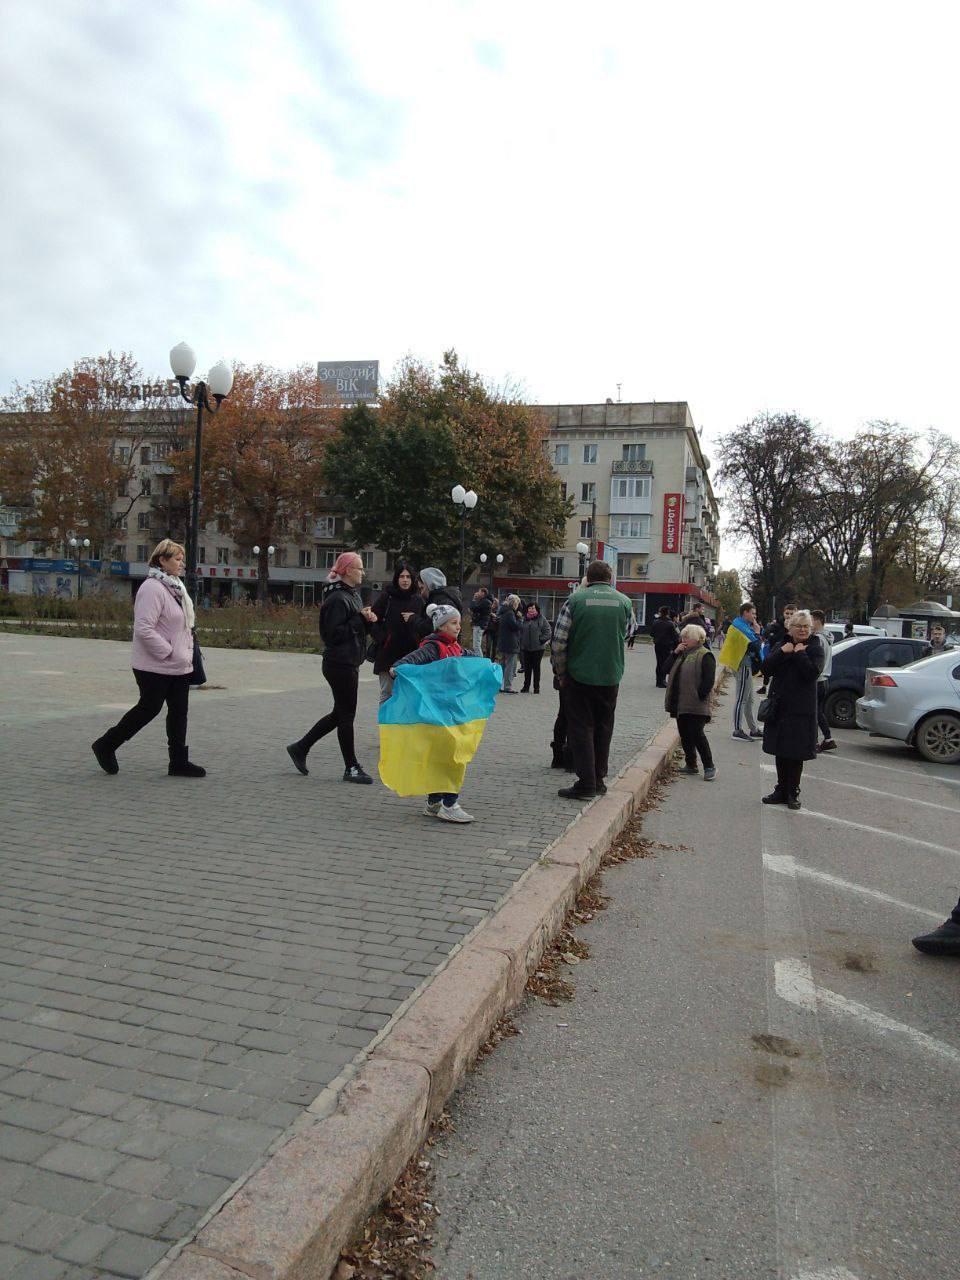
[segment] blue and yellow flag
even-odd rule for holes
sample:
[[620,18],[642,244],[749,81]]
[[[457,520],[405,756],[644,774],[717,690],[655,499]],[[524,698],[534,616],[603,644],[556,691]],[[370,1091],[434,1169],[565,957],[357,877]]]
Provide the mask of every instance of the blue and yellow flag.
[[732,624],[728,628],[719,657],[720,663],[734,671],[738,670],[749,645],[749,641],[745,634]]
[[450,658],[422,665],[397,666],[392,696],[379,707],[380,741],[379,775],[385,785],[401,796],[460,792],[466,767],[475,754],[502,683],[502,668],[485,659]]

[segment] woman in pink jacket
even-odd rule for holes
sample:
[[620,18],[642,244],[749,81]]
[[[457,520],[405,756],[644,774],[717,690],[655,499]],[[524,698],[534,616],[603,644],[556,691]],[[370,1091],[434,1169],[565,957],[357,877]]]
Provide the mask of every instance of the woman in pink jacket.
[[205,770],[189,761],[186,741],[189,683],[193,668],[193,647],[194,607],[184,584],[185,554],[183,546],[165,538],[156,547],[149,561],[148,577],[141,585],[135,598],[132,658],[133,673],[140,692],[139,701],[117,724],[91,745],[99,765],[109,774],[119,773],[115,751],[158,715],[165,702],[167,707],[166,727],[169,750],[169,776],[204,777]]

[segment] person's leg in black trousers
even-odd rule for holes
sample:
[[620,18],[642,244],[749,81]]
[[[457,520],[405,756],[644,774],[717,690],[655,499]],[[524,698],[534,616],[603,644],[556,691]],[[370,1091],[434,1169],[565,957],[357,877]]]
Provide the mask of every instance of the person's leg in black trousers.
[[667,663],[671,650],[655,647],[656,669],[656,687],[665,687],[667,682]]
[[778,788],[784,796],[788,805],[795,804],[799,806],[799,794],[803,765],[803,761],[780,757],[776,757],[776,763],[778,782]]
[[558,691],[559,704],[557,716],[555,720],[551,744],[553,755],[551,767],[556,768],[566,768],[565,756],[568,749],[567,722],[565,699],[565,690],[562,686]]
[[189,763],[186,741],[189,689],[189,675],[170,676],[159,673],[133,670],[140,694],[139,702],[125,714],[117,724],[93,744],[94,754],[106,772],[116,774],[118,770],[115,753],[119,746],[133,737],[159,714],[165,703],[167,707],[166,726],[169,755],[169,771],[180,776],[202,777],[205,771]]
[[522,651],[521,656],[522,670],[524,675],[524,679],[521,692],[529,692],[533,673],[533,653]]
[[579,683],[567,676],[564,689],[567,717],[567,729],[568,739],[572,752],[574,769],[577,775],[577,780],[572,789],[589,796],[596,793],[595,708],[592,687]]
[[697,742],[696,727],[693,722],[695,718],[688,714],[679,714],[677,718],[677,725],[687,769],[694,771],[697,767]]
[[608,772],[609,752],[615,721],[615,715],[619,686],[592,686],[592,693],[594,708],[594,752],[596,789],[601,792],[604,788],[604,780]]
[[335,729],[346,771],[359,767],[355,754],[354,739],[354,721],[356,712],[359,676],[359,668],[343,663],[324,662],[321,670],[333,693],[334,705],[332,711],[315,723],[309,731],[297,742],[288,747],[288,752],[299,770],[305,773],[305,757],[315,743]]
[[[532,673],[533,689],[535,694],[540,694],[540,680],[543,651],[528,651],[526,655],[527,668],[527,672]],[[525,675],[525,688],[527,685],[528,677]]]

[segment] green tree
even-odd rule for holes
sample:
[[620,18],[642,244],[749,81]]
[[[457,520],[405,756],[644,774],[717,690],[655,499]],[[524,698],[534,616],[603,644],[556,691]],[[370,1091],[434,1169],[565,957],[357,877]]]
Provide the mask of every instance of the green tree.
[[467,577],[482,548],[500,548],[514,569],[527,568],[560,540],[569,509],[545,454],[546,427],[540,417],[513,392],[492,388],[479,376],[461,365],[455,352],[449,350],[438,370],[414,360],[406,361],[384,391],[376,410],[362,404],[344,414],[339,428],[327,445],[324,458],[326,488],[340,498],[358,544],[371,543],[409,556],[420,565],[432,563],[444,568],[452,581],[459,558],[460,511],[451,500],[450,489],[458,483],[479,493],[478,505],[466,520],[466,555]]
[[716,576],[714,589],[723,617],[729,619],[737,616],[738,611],[744,597],[739,573],[736,569],[720,570]]

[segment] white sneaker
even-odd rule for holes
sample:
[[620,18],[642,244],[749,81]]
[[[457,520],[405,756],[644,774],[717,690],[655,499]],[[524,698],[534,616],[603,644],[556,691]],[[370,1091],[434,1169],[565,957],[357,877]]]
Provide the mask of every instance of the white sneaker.
[[424,816],[436,817],[441,806],[441,802],[432,802],[426,802],[422,811]]
[[458,802],[453,805],[448,806],[441,804],[437,815],[440,819],[449,822],[464,824],[474,821],[473,816],[468,814]]

